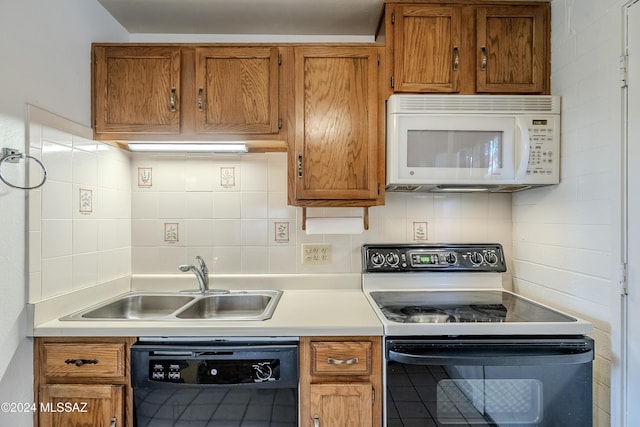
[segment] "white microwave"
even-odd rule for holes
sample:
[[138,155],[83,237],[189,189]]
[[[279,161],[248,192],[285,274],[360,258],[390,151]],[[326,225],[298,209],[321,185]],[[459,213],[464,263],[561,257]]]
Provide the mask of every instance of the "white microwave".
[[560,142],[560,96],[514,95],[391,95],[387,103],[387,138],[386,151],[387,191],[469,192],[474,191],[513,192],[536,186],[559,184]]

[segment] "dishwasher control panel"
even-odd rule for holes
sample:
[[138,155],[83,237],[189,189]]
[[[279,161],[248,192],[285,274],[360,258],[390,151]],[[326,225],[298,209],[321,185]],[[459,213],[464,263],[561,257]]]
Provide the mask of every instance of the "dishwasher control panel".
[[131,347],[132,387],[137,388],[164,388],[185,385],[211,386],[234,385],[241,387],[284,388],[298,385],[298,342],[291,342],[276,344],[249,341],[240,343],[236,342],[230,343],[223,342],[206,345],[198,343],[192,345],[181,343],[148,343],[138,342]]
[[192,384],[232,384],[255,383],[280,380],[280,359],[263,360],[218,360],[178,359],[170,360],[163,359],[155,360],[151,357],[149,365],[148,380],[155,382]]

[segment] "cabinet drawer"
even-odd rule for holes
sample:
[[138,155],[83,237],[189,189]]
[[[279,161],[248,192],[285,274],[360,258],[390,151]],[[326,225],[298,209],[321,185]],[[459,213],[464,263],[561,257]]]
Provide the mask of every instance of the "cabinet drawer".
[[311,367],[312,375],[371,375],[371,354],[372,342],[342,341],[336,342],[311,342],[311,348],[312,362]]
[[43,346],[44,368],[45,377],[84,378],[116,378],[125,376],[125,343],[45,343]]

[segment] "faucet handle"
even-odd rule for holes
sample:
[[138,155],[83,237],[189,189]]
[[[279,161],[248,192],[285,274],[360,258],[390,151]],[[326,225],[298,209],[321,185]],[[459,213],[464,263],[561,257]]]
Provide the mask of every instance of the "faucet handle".
[[202,272],[205,276],[208,274],[208,269],[205,263],[205,262],[201,256],[196,256],[196,260],[198,261],[200,268]]

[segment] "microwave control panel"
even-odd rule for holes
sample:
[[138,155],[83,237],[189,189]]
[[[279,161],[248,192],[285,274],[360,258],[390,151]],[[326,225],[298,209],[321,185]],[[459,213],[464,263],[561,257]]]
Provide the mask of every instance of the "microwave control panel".
[[559,138],[555,117],[544,117],[536,118],[529,115],[525,124],[529,135],[530,147],[528,162],[526,173],[527,181],[545,181],[549,178],[557,177],[558,164],[560,154],[557,149],[556,139]]

